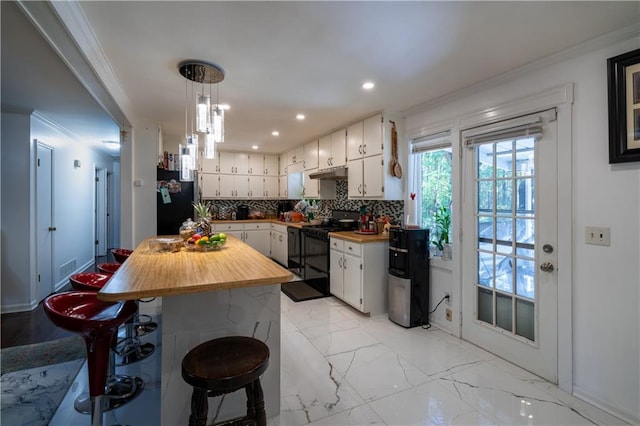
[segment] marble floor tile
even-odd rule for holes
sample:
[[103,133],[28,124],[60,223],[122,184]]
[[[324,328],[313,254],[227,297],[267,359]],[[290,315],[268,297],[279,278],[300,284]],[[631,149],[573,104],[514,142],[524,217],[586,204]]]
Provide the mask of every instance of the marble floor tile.
[[[391,322],[384,315],[368,317],[332,297],[296,303],[281,294],[281,414],[268,420],[268,426],[421,425],[445,424],[456,425],[539,425],[554,426],[577,425],[625,425],[623,421],[561,390],[556,386],[468,342],[459,339],[439,329],[403,328]],[[127,368],[128,373],[142,376],[146,383],[145,392],[128,406],[105,416],[105,425],[158,426],[161,420],[148,414],[159,412],[160,396],[159,356],[154,356],[147,361]],[[89,425],[89,416],[76,413],[72,408],[74,396],[86,389],[86,371],[83,366],[52,420],[51,425]],[[3,405],[2,424],[23,425],[38,411],[15,413],[17,421],[9,421]],[[9,388],[3,383],[3,392]]]

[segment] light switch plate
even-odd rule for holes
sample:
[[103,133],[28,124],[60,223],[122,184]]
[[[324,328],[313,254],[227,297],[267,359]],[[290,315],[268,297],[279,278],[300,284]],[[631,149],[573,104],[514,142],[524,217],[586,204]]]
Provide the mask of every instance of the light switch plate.
[[598,245],[603,246],[610,246],[610,227],[601,227],[585,226],[585,240],[586,244]]

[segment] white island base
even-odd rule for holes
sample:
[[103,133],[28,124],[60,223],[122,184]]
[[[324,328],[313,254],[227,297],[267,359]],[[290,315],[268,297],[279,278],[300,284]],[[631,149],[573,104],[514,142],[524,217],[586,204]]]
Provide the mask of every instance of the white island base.
[[[190,412],[190,404],[192,389],[183,379],[181,373],[181,361],[188,351],[202,342],[225,336],[249,336],[264,341],[270,349],[269,365],[261,380],[264,395],[267,418],[276,417],[280,411],[280,284],[276,284],[162,297],[162,346],[161,413],[162,425],[187,424]],[[243,390],[224,396],[217,421],[243,416],[246,412],[246,395]],[[213,419],[223,397],[209,398],[209,414],[207,425]]]

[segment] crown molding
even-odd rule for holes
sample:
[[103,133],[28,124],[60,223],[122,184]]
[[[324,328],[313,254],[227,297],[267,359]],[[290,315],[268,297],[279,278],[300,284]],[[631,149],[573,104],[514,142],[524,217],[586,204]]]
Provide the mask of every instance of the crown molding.
[[403,111],[402,115],[406,117],[423,112],[456,100],[467,98],[471,95],[503,84],[516,78],[536,70],[542,69],[578,56],[627,40],[640,37],[640,26],[636,25],[630,25],[597,37],[535,61],[531,62],[520,67],[495,76],[483,81],[449,93]]
[[32,118],[38,121],[47,127],[67,137],[72,140],[76,141],[80,141],[81,139],[79,136],[65,127],[59,124],[47,116],[36,110],[32,113]]
[[28,18],[96,101],[120,126],[130,125],[127,116],[131,116],[131,103],[120,87],[108,61],[101,48],[78,2],[74,1],[56,2],[40,2],[20,0],[16,3]]

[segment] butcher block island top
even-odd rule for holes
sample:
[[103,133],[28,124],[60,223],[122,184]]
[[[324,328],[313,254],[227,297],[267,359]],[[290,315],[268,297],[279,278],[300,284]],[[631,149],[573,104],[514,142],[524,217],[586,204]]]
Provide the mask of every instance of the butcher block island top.
[[189,251],[184,248],[177,252],[169,252],[157,253],[150,250],[148,239],[139,244],[130,257],[122,265],[104,287],[100,290],[98,298],[105,301],[132,300],[151,297],[160,297],[238,288],[276,284],[290,281],[293,276],[289,271],[233,236],[229,235],[224,246],[219,250],[203,252],[197,251]]

